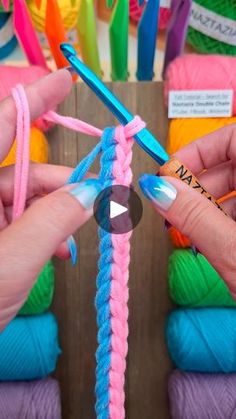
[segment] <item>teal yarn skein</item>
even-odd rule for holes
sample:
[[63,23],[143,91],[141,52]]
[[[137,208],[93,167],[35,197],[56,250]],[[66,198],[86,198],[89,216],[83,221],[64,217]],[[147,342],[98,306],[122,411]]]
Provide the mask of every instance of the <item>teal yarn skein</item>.
[[204,308],[200,309],[184,309],[174,310],[168,317],[166,328],[166,340],[170,356],[177,368],[181,370],[186,371],[217,373],[221,372],[228,373],[236,372],[236,310],[232,308]]
[[5,329],[0,334],[0,381],[17,381],[30,380],[42,378],[47,376],[55,370],[56,365],[60,350],[58,342],[58,329],[55,317],[50,312],[39,316],[17,317],[9,323]]
[[[187,42],[197,50],[202,53],[230,55],[235,56],[236,54],[236,46],[235,42],[232,42],[235,38],[236,4],[234,0],[193,0],[192,9],[190,19],[190,25],[188,29]],[[224,21],[225,18],[231,21]],[[226,43],[228,38],[230,43]],[[230,34],[225,37],[224,34]]]

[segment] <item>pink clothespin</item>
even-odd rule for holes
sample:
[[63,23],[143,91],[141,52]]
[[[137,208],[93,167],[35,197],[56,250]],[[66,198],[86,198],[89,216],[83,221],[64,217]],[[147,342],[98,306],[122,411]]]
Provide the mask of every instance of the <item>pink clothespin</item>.
[[5,11],[9,11],[9,0],[2,0],[2,4]]
[[[41,48],[40,44],[33,26],[31,18],[25,2],[25,0],[14,0],[13,17],[15,32],[19,42],[23,49],[25,53],[30,64],[37,65],[48,68],[47,67],[46,61]],[[5,0],[3,1],[9,1]]]

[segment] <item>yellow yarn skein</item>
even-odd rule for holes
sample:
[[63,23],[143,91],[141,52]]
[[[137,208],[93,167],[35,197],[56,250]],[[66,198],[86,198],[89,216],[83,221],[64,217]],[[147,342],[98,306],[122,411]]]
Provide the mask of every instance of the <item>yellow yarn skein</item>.
[[[30,160],[37,163],[46,163],[48,162],[49,152],[49,148],[47,140],[45,136],[40,130],[35,127],[31,127],[30,146]],[[11,165],[15,163],[16,149],[16,143],[14,140],[14,142],[9,152],[9,153],[5,159],[0,165],[2,167]]]
[[171,120],[168,136],[167,146],[167,150],[169,154],[173,154],[180,149],[185,146],[199,138],[217,130],[223,127],[231,124],[236,123],[236,116],[231,118],[213,118],[175,119]]
[[[78,50],[78,40],[76,28],[78,19],[78,13],[81,1],[84,0],[75,0],[73,6],[71,0],[58,0],[58,4],[66,33],[69,42],[73,43],[74,47]],[[45,20],[47,0],[42,0],[40,9],[37,8],[35,0],[28,0],[27,3],[30,14],[35,28],[38,33],[43,48],[47,48],[47,41],[44,36],[45,32]]]

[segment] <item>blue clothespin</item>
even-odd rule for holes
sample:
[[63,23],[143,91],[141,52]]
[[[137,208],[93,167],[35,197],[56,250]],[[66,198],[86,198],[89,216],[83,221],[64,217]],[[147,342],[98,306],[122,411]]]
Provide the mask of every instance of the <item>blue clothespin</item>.
[[[159,11],[160,5],[160,0],[148,0],[140,21],[138,27],[138,47],[137,70],[137,79],[141,81],[142,80],[152,80],[154,75],[154,71],[153,71],[155,55],[156,47],[156,43],[158,28]],[[145,0],[139,0],[139,5],[143,4]]]

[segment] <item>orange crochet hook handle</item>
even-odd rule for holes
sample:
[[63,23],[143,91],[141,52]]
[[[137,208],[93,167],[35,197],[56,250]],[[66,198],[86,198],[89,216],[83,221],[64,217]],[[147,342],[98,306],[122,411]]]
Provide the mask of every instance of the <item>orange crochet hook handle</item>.
[[160,168],[158,174],[162,176],[171,176],[181,180],[186,183],[192,188],[205,197],[211,202],[226,215],[228,215],[214,197],[208,192],[206,190],[200,183],[194,174],[181,162],[177,159],[173,157],[162,166]]

